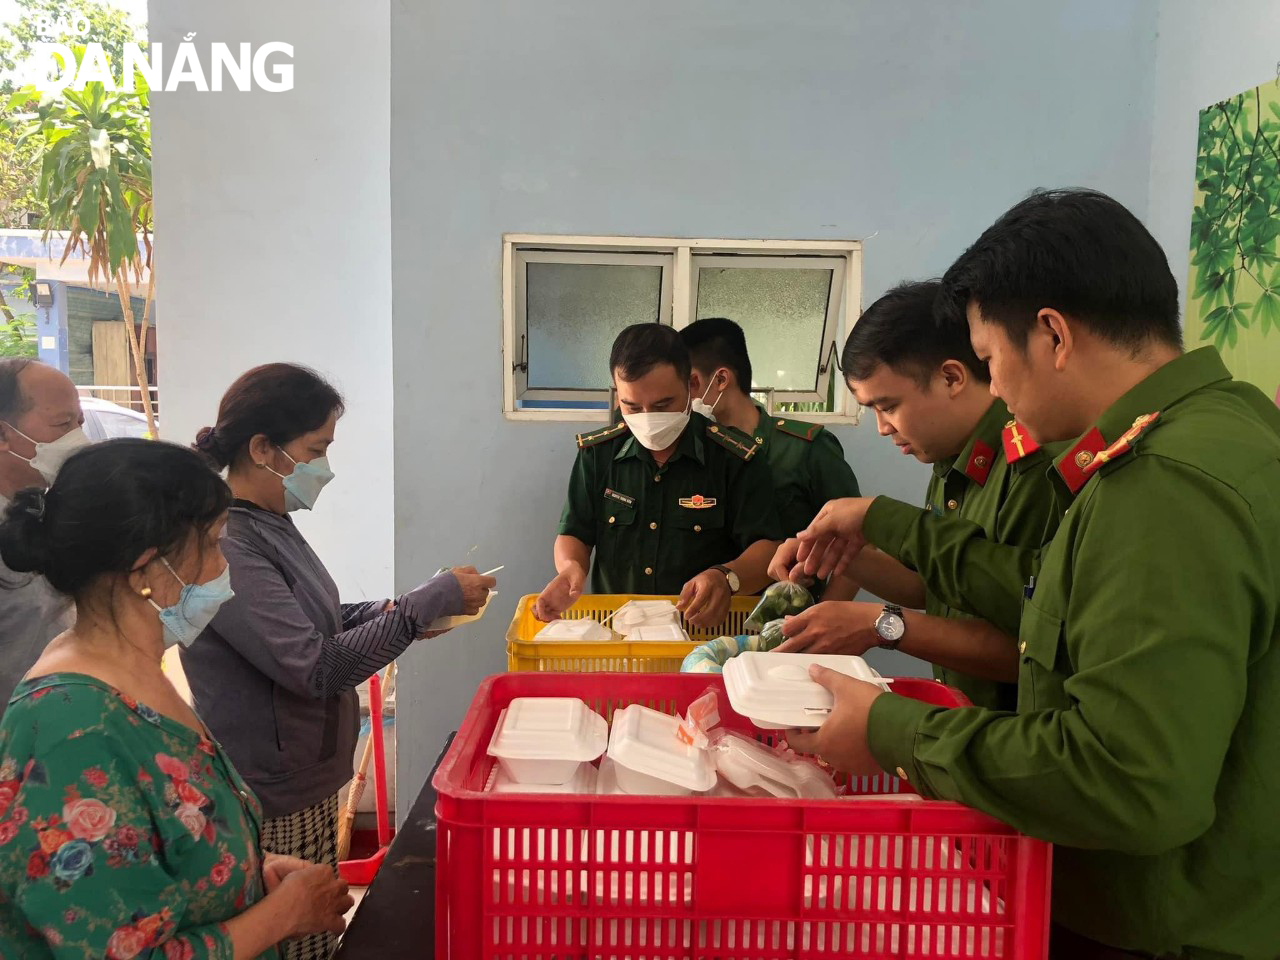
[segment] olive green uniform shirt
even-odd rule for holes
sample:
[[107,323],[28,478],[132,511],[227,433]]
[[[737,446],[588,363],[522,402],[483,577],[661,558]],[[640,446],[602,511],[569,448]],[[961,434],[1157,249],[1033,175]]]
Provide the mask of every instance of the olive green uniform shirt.
[[858,497],[860,493],[856,476],[846,460],[839,440],[821,425],[769,415],[762,406],[756,404],[760,417],[753,439],[768,462],[773,478],[776,507],[785,537],[790,537],[807,528],[824,505],[831,500]]
[[[1274,960],[1280,949],[1280,653],[1280,410],[1255,387],[1233,381],[1215,350],[1205,347],[1169,363],[1121,398],[1057,461],[1051,474],[1058,495],[1069,508],[1049,546],[1021,621],[1019,700],[1016,714],[982,709],[942,710],[889,693],[877,699],[869,716],[869,744],[881,766],[902,772],[925,796],[957,800],[994,815],[1030,835],[1055,843],[1054,919],[1081,935],[1124,949],[1192,958],[1225,957]],[[918,512],[887,503],[874,519],[884,536],[896,524],[907,537]]]
[[[1007,438],[1014,430],[1006,405],[995,399],[958,456],[935,463],[927,492],[927,510],[936,515],[958,516],[978,526],[989,540],[1033,548],[1042,547],[1056,530],[1060,515],[1046,471],[1054,448],[1040,448],[1029,441],[1017,440],[1024,452],[1021,456]],[[975,677],[947,668],[934,666],[934,677],[963,691],[975,705],[1012,711],[1017,701],[1017,685]],[[967,620],[973,615],[949,603],[932,589],[926,589],[926,613],[933,616]],[[1012,464],[1006,454],[1006,446],[1014,450]]]
[[660,467],[622,422],[578,438],[579,448],[558,533],[574,537],[594,548],[592,587],[596,594],[678,595],[691,578],[713,566],[731,562],[757,540],[780,540],[782,532],[775,510],[772,475],[753,438],[694,414],[667,463]]

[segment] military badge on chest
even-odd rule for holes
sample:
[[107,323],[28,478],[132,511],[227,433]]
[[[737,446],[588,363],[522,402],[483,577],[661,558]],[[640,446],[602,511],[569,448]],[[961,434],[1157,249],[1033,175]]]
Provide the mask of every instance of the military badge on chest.
[[714,508],[718,503],[717,499],[706,497],[700,494],[689,497],[680,498],[678,502],[681,508],[693,510],[700,510]]

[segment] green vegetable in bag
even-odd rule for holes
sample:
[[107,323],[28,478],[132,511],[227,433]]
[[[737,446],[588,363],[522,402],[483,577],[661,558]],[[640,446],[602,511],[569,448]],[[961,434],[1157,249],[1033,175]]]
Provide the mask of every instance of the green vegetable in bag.
[[783,633],[784,620],[780,618],[765,624],[759,635],[760,644],[765,651],[772,650],[782,644],[786,638]]
[[745,629],[751,631],[760,631],[771,621],[798,614],[812,606],[814,602],[813,597],[805,587],[791,581],[783,581],[773,584],[765,590],[760,600],[744,624]]

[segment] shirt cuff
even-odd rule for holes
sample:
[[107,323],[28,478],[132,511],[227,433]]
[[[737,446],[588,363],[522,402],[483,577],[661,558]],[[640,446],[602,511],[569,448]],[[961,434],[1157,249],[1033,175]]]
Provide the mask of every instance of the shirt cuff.
[[915,756],[915,744],[919,727],[926,717],[939,708],[921,701],[886,692],[874,700],[868,716],[867,739],[873,756],[883,769],[904,779],[922,796],[929,796]]
[[897,559],[913,524],[917,521],[922,512],[920,508],[883,496],[877,496],[869,506],[864,518],[862,532],[868,542]]

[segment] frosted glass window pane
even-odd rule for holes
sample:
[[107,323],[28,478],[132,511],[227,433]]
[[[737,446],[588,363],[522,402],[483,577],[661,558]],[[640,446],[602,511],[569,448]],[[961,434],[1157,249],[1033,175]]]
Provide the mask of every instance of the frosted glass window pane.
[[528,340],[528,387],[533,388],[574,389],[609,389],[608,355],[616,336],[628,325],[659,320],[662,283],[662,266],[647,266],[527,262],[526,267],[526,297]]
[[727,317],[743,327],[753,368],[753,385],[781,390],[815,391],[824,345],[822,341],[832,277],[830,269],[793,269],[701,267],[698,271],[697,318]]

